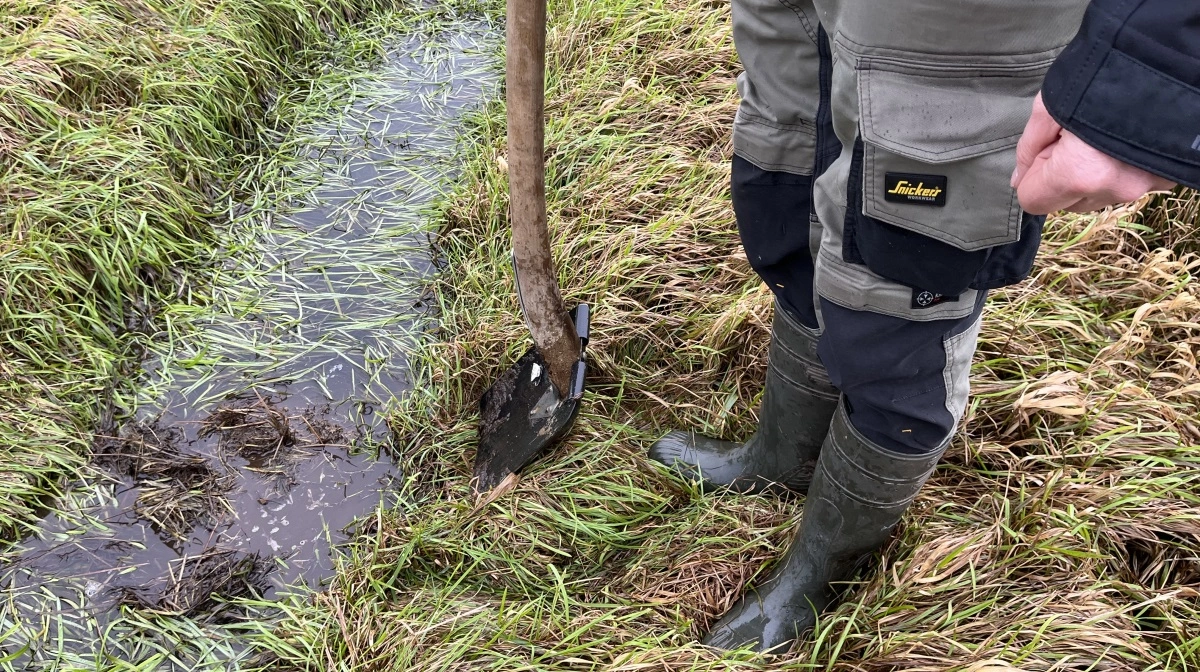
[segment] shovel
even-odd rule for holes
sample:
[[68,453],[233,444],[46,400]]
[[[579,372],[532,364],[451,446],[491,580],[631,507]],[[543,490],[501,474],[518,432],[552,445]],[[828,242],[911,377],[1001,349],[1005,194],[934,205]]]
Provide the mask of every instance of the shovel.
[[480,439],[474,468],[473,489],[479,496],[518,473],[568,432],[578,412],[584,384],[585,366],[583,351],[588,341],[589,311],[585,303],[567,312],[557,285],[546,220],[544,170],[544,123],[543,119],[546,9],[544,0],[507,0],[506,49],[506,87],[508,138],[508,167],[514,266],[519,303],[535,345],[493,383],[480,399]]

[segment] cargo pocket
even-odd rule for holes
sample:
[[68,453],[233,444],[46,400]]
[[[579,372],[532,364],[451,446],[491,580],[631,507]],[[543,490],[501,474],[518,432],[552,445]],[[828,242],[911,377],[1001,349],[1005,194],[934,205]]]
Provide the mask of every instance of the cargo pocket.
[[999,249],[1017,244],[1031,228],[1009,183],[1015,164],[1015,148],[1049,62],[1017,66],[1000,66],[898,62],[892,59],[862,58],[857,66],[861,140],[856,148],[855,165],[852,170],[847,217],[846,256],[895,281],[946,295],[957,295],[973,285],[989,259]]

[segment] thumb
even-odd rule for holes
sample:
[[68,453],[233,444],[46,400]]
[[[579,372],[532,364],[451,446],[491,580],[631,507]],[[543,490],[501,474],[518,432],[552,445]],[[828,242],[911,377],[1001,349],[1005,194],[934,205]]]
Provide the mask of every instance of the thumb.
[[1019,141],[1016,152],[1017,158],[1017,167],[1012,176],[1011,185],[1014,189],[1019,185],[1030,168],[1046,148],[1058,141],[1062,128],[1047,111],[1039,93],[1034,100],[1031,116]]

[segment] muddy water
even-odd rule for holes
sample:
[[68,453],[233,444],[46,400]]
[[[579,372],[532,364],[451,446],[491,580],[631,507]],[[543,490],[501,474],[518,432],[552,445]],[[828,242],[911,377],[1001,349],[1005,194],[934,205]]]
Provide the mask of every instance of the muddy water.
[[[302,584],[316,588],[335,571],[336,545],[347,539],[355,522],[391,502],[400,475],[386,453],[385,407],[411,386],[404,353],[411,351],[429,304],[420,287],[433,267],[426,234],[433,199],[453,184],[463,113],[495,94],[497,30],[483,20],[457,24],[453,30],[425,25],[395,40],[385,63],[330,107],[332,114],[280,148],[302,158],[276,179],[286,183],[290,202],[255,204],[228,230],[229,258],[215,278],[215,307],[196,314],[183,307],[169,317],[192,327],[147,364],[132,416],[101,431],[92,468],[29,538],[0,557],[0,669],[57,669],[78,664],[93,669],[103,657],[143,663],[168,650],[159,667],[227,670],[246,652],[216,623],[233,617],[208,594],[279,596]],[[310,185],[296,197],[295,184]]]

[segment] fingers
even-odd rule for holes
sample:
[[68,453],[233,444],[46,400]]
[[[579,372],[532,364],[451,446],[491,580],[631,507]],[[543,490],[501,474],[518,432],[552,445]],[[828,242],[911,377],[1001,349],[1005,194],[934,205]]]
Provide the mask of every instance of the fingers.
[[1017,184],[1018,198],[1023,209],[1030,214],[1047,214],[1060,210],[1076,212],[1090,212],[1112,205],[1134,201],[1150,192],[1170,189],[1175,185],[1170,181],[1111,157],[1085,143],[1069,132],[1062,132],[1058,140],[1047,147],[1034,158]]
[[1036,157],[1026,171],[1017,187],[1018,199],[1023,209],[1028,213],[1038,215],[1047,214],[1071,207],[1082,201],[1085,194],[1069,182],[1070,178],[1059,167],[1052,150],[1048,155],[1040,155]]
[[1047,111],[1042,101],[1040,93],[1034,100],[1032,112],[1017,147],[1017,166],[1012,177],[1011,184],[1015,189],[1020,183],[1037,158],[1059,139],[1062,129]]
[[1134,202],[1149,193],[1170,191],[1176,184],[1145,172],[1145,175],[1132,175],[1124,182],[1124,186],[1117,191],[1090,196],[1072,205],[1061,209],[1068,212],[1083,213],[1095,212],[1111,206]]

